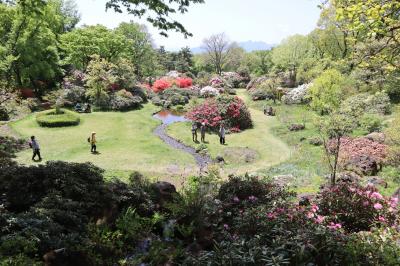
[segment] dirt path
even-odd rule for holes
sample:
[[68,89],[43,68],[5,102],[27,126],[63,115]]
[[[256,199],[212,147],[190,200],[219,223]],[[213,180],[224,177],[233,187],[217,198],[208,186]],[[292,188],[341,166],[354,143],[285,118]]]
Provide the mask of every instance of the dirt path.
[[161,139],[167,144],[175,149],[177,149],[185,152],[190,154],[194,157],[196,162],[200,169],[200,172],[206,170],[208,164],[212,162],[211,158],[207,155],[201,155],[197,153],[195,149],[186,145],[171,137],[166,133],[166,130],[168,126],[167,124],[162,124],[155,129],[153,133]]

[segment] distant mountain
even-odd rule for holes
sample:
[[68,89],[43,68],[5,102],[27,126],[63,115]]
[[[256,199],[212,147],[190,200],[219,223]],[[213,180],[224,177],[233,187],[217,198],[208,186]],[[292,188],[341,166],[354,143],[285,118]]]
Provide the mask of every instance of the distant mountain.
[[250,52],[260,50],[268,50],[272,49],[275,45],[266,43],[261,41],[247,41],[245,42],[239,42],[238,45],[248,52]]
[[[249,52],[260,50],[268,50],[272,49],[275,45],[266,43],[261,41],[247,41],[245,42],[238,42],[237,44],[246,51]],[[202,53],[205,51],[200,47],[193,47],[195,48],[191,48],[192,53],[197,54]]]

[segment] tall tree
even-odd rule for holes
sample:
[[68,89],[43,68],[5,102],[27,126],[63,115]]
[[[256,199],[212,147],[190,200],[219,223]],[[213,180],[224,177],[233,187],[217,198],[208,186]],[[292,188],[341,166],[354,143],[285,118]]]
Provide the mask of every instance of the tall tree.
[[272,50],[272,60],[275,66],[281,71],[288,71],[290,74],[291,85],[294,86],[296,83],[297,72],[299,67],[304,61],[307,57],[314,56],[310,53],[311,49],[310,42],[306,36],[299,35],[295,35],[290,37],[285,40],[277,47]]
[[128,42],[126,48],[126,53],[127,57],[133,64],[135,69],[135,73],[137,77],[142,78],[146,74],[148,74],[149,70],[155,68],[154,63],[154,59],[155,54],[152,43],[152,39],[145,26],[132,22],[128,23],[122,23],[116,28],[115,32],[119,35],[124,36]]
[[121,55],[128,49],[130,44],[125,37],[110,30],[104,26],[97,25],[95,26],[86,26],[64,34],[61,38],[61,47],[64,52],[63,64],[72,65],[76,68],[81,70],[85,70],[89,63],[93,55],[99,55],[100,57],[112,62],[118,60]]
[[231,45],[225,33],[220,33],[211,36],[203,40],[203,46],[202,48],[206,51],[208,58],[210,62],[214,67],[216,73],[221,75],[223,67],[226,62],[230,51]]
[[19,87],[28,86],[35,88],[37,93],[40,94],[43,87],[49,87],[54,80],[61,75],[61,69],[59,65],[58,40],[59,36],[64,32],[63,26],[65,15],[61,13],[62,1],[57,0],[41,1],[28,0],[24,1],[18,1],[14,4],[9,5],[5,4],[0,4],[0,31],[3,33],[0,39],[0,61],[3,61],[0,65],[1,76],[10,83]]
[[185,48],[181,48],[177,55],[176,66],[176,70],[182,73],[191,72],[192,72],[193,64],[193,55],[190,48],[188,47],[183,47]]

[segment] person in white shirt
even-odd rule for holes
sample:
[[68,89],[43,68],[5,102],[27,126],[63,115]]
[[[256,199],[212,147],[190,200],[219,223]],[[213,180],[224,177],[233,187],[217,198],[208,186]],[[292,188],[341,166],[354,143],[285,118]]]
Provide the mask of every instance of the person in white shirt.
[[39,161],[41,161],[42,160],[40,152],[40,147],[35,137],[36,136],[31,136],[31,140],[29,144],[33,151],[32,161],[33,159],[34,161],[37,155],[39,157]]

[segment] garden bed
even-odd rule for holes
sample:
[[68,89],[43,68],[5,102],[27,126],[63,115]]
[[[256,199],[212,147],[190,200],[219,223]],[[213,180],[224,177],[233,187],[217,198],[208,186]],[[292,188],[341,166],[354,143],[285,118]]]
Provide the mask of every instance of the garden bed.
[[42,127],[62,127],[75,126],[79,124],[80,122],[80,118],[78,114],[74,112],[64,109],[59,110],[58,114],[55,109],[52,109],[47,111],[41,112],[36,115],[36,120],[38,124]]

